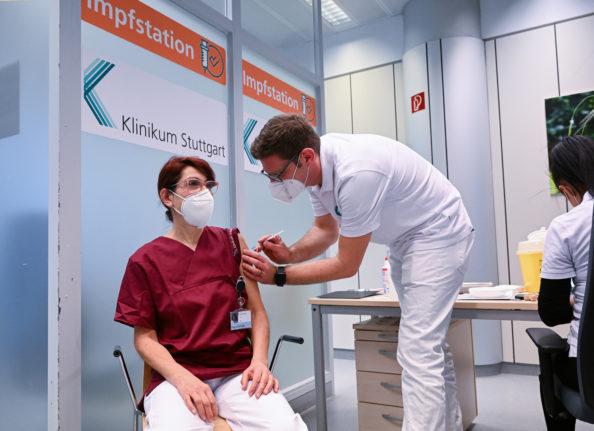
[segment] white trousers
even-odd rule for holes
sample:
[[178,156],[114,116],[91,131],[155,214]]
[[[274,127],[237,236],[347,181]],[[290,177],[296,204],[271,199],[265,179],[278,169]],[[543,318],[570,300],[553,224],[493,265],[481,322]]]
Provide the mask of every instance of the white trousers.
[[401,310],[401,318],[399,327],[397,356],[399,364],[403,367],[402,384],[404,411],[403,431],[462,431],[461,413],[457,397],[457,391],[452,356],[446,338],[454,303],[461,287],[468,264],[468,258],[474,239],[474,232],[461,241],[451,246],[432,250],[410,251],[407,247],[391,252],[390,260],[392,277],[398,294]]
[[[256,430],[283,431],[306,431],[307,429],[299,414],[294,413],[284,396],[279,393],[272,392],[257,399],[255,396],[249,397],[247,391],[243,391],[241,387],[241,374],[205,381],[211,388],[217,402],[219,416],[225,418],[233,431],[252,431]],[[176,388],[165,380],[151,392],[145,399],[144,403],[148,424],[147,431],[213,431],[213,424],[202,420],[197,414],[192,414],[188,409]]]

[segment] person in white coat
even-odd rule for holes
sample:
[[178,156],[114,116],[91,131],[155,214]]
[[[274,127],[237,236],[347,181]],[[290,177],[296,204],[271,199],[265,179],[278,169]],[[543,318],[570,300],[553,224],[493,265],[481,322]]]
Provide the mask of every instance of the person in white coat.
[[[473,228],[458,191],[437,169],[406,146],[389,138],[373,135],[328,134],[320,137],[301,115],[288,114],[274,117],[269,120],[251,146],[252,155],[261,161],[273,198],[290,203],[299,193],[308,188],[315,216],[313,226],[299,241],[289,247],[278,237],[262,237],[255,251],[244,250],[244,274],[258,282],[277,285],[318,283],[349,277],[357,273],[369,241],[389,246],[393,281],[396,287],[402,310],[397,358],[403,368],[402,387],[404,406],[403,430],[462,430],[461,414],[457,398],[453,363],[446,337],[453,306],[462,284],[474,238]],[[338,253],[334,257],[305,262],[321,254],[338,239]],[[273,265],[260,251],[280,266]]]

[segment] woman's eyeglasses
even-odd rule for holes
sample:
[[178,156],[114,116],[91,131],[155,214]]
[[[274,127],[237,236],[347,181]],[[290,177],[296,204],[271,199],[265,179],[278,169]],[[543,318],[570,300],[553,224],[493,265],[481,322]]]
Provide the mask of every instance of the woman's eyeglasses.
[[172,185],[170,189],[174,190],[180,187],[187,191],[191,194],[199,191],[205,188],[209,190],[211,194],[215,194],[218,188],[219,183],[215,181],[204,181],[199,178],[195,177],[189,177]]

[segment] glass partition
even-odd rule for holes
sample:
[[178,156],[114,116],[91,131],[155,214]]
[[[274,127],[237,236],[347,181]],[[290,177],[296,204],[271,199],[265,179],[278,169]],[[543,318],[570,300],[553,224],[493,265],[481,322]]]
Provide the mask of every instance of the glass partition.
[[34,2],[0,2],[0,191],[4,197],[0,214],[0,335],[2,342],[0,353],[0,428],[4,430],[41,430],[47,428],[48,308],[48,173],[49,59],[48,49],[50,1],[43,0]]
[[202,0],[202,2],[206,4],[213,9],[230,19],[231,19],[231,12],[228,7],[229,1],[227,0]]
[[[227,138],[228,131],[225,36],[166,0],[144,1],[152,10],[145,9],[140,2],[133,2],[137,29],[139,20],[152,22],[150,42],[146,33],[126,33],[102,23],[86,16],[83,2],[82,43],[82,62],[86,97],[81,105],[82,127],[82,364],[83,430],[124,429],[132,420],[132,410],[120,368],[111,353],[115,344],[122,346],[137,394],[142,390],[142,363],[133,346],[133,329],[113,321],[118,292],[128,258],[142,245],[169,231],[170,227],[158,196],[157,179],[161,167],[173,155],[195,155],[209,161],[221,185],[215,197],[215,211],[210,224],[228,228],[230,216],[229,176]],[[101,79],[95,77],[94,72],[103,67],[105,74]],[[202,53],[206,46],[208,67],[204,68]],[[193,64],[185,63],[184,58],[192,58]]]
[[313,24],[313,12],[311,1],[303,0],[242,0],[241,5],[242,27],[251,34],[269,46],[275,48],[285,56],[309,70],[314,72],[314,56],[313,41],[314,37]]
[[[244,232],[248,245],[253,246],[261,236],[283,230],[282,238],[288,245],[297,242],[313,224],[313,213],[307,192],[302,193],[292,204],[282,203],[273,199],[268,190],[268,179],[259,173],[261,168],[260,163],[250,158],[247,153],[250,144],[268,119],[283,112],[267,104],[265,99],[257,99],[245,96],[243,100],[244,106],[244,137],[246,141],[245,182],[241,191],[245,196],[246,232]],[[316,285],[279,287],[266,285],[260,287],[270,322],[271,345],[283,334],[302,336],[305,340],[304,345],[286,344],[274,369],[283,389],[313,376],[313,351],[310,307],[307,302],[310,297],[320,295],[323,286]],[[281,86],[280,81],[306,95],[315,95],[313,86],[304,83],[249,50],[244,49],[244,66],[246,62],[260,73],[267,73],[268,85]]]

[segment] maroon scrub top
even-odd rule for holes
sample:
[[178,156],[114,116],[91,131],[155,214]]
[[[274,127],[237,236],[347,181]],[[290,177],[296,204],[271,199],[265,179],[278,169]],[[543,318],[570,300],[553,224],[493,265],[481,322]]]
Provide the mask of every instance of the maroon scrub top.
[[[207,380],[243,372],[251,363],[252,353],[247,330],[230,331],[230,312],[238,308],[237,295],[235,287],[238,278],[241,253],[237,236],[238,231],[206,226],[194,251],[176,240],[165,237],[159,237],[143,246],[130,257],[120,289],[114,320],[130,326],[139,326],[156,330],[159,341],[171,354],[178,363],[202,380]],[[153,369],[150,383],[144,395],[148,394],[165,379]]]

